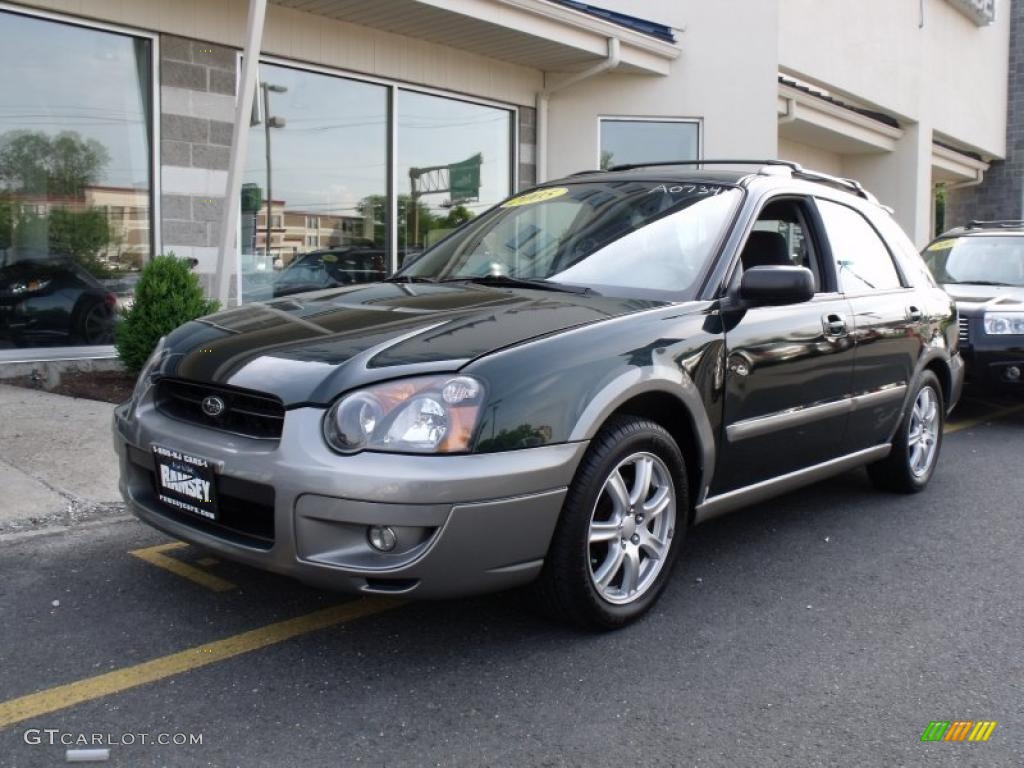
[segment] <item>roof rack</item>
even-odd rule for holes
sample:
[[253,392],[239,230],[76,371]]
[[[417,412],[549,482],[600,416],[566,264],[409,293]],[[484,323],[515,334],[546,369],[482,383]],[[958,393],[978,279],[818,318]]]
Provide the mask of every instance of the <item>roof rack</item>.
[[1004,228],[1015,228],[1024,227],[1024,220],[1018,219],[1007,219],[1003,220],[971,220],[964,229]]
[[680,165],[694,166],[715,165],[751,165],[758,166],[758,174],[769,175],[769,168],[788,168],[791,176],[805,180],[829,184],[841,188],[875,204],[879,203],[874,195],[867,191],[860,183],[853,179],[841,177],[803,168],[798,162],[776,159],[705,159],[701,160],[675,160],[615,165],[605,169],[609,171],[624,171],[649,167]]

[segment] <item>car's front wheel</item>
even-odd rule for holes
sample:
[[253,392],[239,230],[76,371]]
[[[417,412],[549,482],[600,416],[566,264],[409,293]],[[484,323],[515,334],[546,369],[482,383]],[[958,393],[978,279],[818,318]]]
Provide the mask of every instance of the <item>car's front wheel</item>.
[[945,411],[941,386],[934,372],[926,370],[920,376],[909,408],[900,424],[892,443],[892,450],[888,457],[868,466],[868,472],[873,482],[879,488],[904,493],[914,493],[923,490],[932,476],[939,457],[943,435]]
[[689,507],[683,455],[669,433],[657,424],[646,419],[626,416],[613,418],[592,441],[570,488],[537,588],[548,612],[582,627],[608,629],[620,627],[639,617],[653,604],[664,587],[686,529]]

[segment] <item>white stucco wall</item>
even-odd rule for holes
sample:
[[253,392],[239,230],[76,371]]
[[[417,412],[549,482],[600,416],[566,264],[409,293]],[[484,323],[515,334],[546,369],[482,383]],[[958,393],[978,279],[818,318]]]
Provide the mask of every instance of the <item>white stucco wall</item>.
[[779,0],[779,65],[782,70],[906,120],[928,124],[931,129],[972,148],[997,157],[1005,155],[1006,72],[1008,64],[1009,0],[997,0],[996,23],[980,29],[945,0],[924,0],[924,27],[920,27],[919,2],[884,0]]
[[712,3],[682,2],[675,0],[651,0],[641,3],[629,0],[603,0],[601,6],[673,26],[683,52],[666,77],[633,76],[609,73],[584,82],[550,97],[549,178],[596,166],[598,159],[598,115],[632,115],[701,118],[705,157],[776,156],[776,125],[777,17],[775,0],[716,0]]

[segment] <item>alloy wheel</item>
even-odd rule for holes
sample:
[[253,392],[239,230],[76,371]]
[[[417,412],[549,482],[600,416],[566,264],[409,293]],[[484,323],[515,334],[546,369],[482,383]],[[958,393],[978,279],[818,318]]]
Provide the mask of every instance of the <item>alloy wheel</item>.
[[606,478],[592,512],[587,541],[590,576],[593,585],[603,599],[614,604],[625,604],[633,602],[649,590],[662,570],[672,543],[676,519],[676,499],[671,473],[663,460],[653,453],[639,452],[631,455],[618,464]]
[[909,469],[916,478],[923,477],[931,468],[936,456],[941,422],[939,411],[939,400],[934,390],[928,385],[921,389],[916,398],[911,416],[907,441]]

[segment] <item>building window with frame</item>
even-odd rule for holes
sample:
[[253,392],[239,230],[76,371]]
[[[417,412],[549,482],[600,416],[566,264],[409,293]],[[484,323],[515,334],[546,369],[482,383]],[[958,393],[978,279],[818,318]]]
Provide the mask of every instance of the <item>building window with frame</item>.
[[152,41],[147,38],[0,10],[0,184],[0,350],[21,347],[104,345],[112,343],[119,306],[128,304],[140,269],[151,254],[152,97]]
[[250,128],[247,169],[242,196],[240,257],[243,301],[254,301],[387,276],[388,86],[266,62],[260,64],[257,92],[259,121]]
[[602,170],[617,165],[678,160],[699,160],[699,123],[692,119],[603,117],[600,120],[600,152],[599,163]]
[[397,94],[396,127],[397,136],[396,185],[398,214],[397,243],[399,264],[429,248],[461,224],[504,199],[512,192],[512,110],[400,89]]

